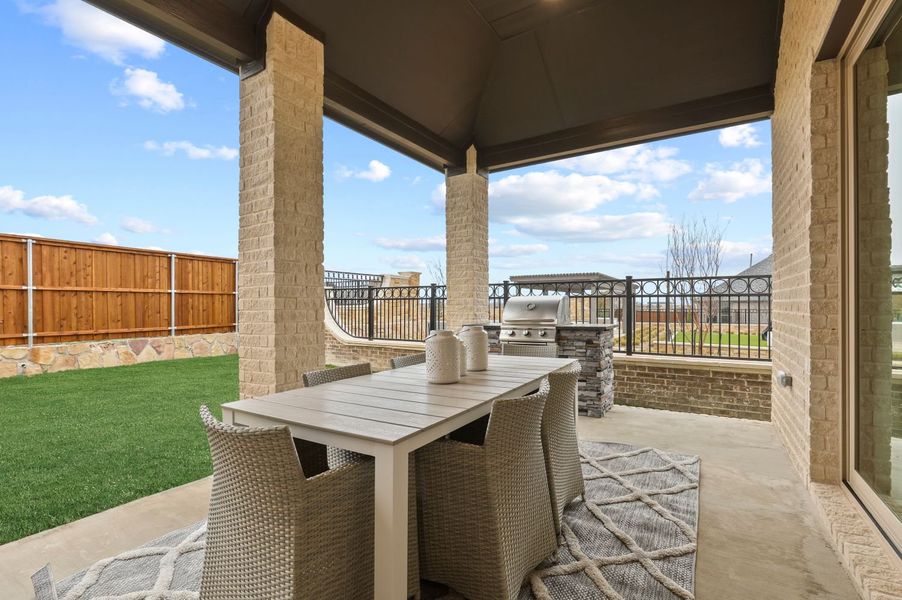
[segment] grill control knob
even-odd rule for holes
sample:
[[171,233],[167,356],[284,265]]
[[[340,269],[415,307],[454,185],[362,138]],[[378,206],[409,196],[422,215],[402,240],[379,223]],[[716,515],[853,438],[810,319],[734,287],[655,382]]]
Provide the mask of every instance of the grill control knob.
[[539,332],[539,336],[541,337],[545,337],[547,334],[547,332],[543,330]]
[[508,335],[513,336],[517,335],[516,334],[514,330],[509,330],[508,333]]
[[525,337],[530,335],[530,331],[528,330],[527,330],[523,332],[524,337]]

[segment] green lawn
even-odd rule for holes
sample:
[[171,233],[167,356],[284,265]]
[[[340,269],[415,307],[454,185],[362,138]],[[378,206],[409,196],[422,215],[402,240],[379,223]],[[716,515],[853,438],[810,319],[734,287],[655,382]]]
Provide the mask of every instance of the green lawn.
[[[704,342],[705,345],[711,344],[713,346],[723,345],[758,348],[756,347],[767,348],[767,341],[755,334],[735,333],[721,333],[713,332],[705,335]],[[691,343],[693,339],[691,332],[677,332],[673,339],[677,343]],[[697,337],[694,342],[698,343]]]
[[207,442],[197,413],[200,403],[213,407],[238,398],[236,355],[220,357],[188,359],[0,380],[0,544],[81,518],[129,501],[207,476],[211,471]]

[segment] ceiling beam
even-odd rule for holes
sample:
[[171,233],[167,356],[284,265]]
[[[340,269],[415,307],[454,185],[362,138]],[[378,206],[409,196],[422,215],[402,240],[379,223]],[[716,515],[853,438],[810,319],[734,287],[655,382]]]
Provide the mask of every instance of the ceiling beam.
[[440,171],[465,165],[465,150],[457,148],[425,127],[350,82],[327,70],[324,83],[324,114],[329,117],[412,158]]
[[86,0],[91,4],[159,37],[199,55],[237,74],[239,65],[258,59],[261,48],[252,24],[217,0],[192,0],[188,2],[181,0]]
[[774,97],[770,86],[760,86],[739,91],[665,107],[605,119],[594,123],[562,130],[549,134],[479,149],[479,167],[493,172],[629,145],[643,141],[666,138],[688,133],[718,128],[733,123],[766,118],[774,111]]

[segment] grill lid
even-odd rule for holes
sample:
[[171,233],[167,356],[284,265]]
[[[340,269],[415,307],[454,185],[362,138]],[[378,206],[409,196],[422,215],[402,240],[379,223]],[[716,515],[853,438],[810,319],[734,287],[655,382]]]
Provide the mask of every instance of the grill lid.
[[502,314],[502,322],[511,325],[544,324],[551,325],[565,324],[569,323],[569,296],[563,295],[561,296],[514,297],[507,301]]

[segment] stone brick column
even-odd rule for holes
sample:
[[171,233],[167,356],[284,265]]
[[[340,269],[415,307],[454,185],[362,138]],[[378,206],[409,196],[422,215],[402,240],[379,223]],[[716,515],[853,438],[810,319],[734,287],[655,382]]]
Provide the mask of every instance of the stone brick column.
[[274,12],[267,28],[266,68],[240,82],[239,305],[239,376],[241,397],[257,396],[299,387],[301,372],[325,364],[323,272],[323,198],[322,117],[324,64],[322,43]]
[[445,207],[446,219],[447,265],[446,269],[447,289],[446,326],[451,329],[456,329],[467,323],[483,323],[488,321],[488,180],[486,175],[478,172],[476,164],[476,149],[472,145],[467,152],[467,166],[465,171],[460,173],[446,172],[446,202]]

